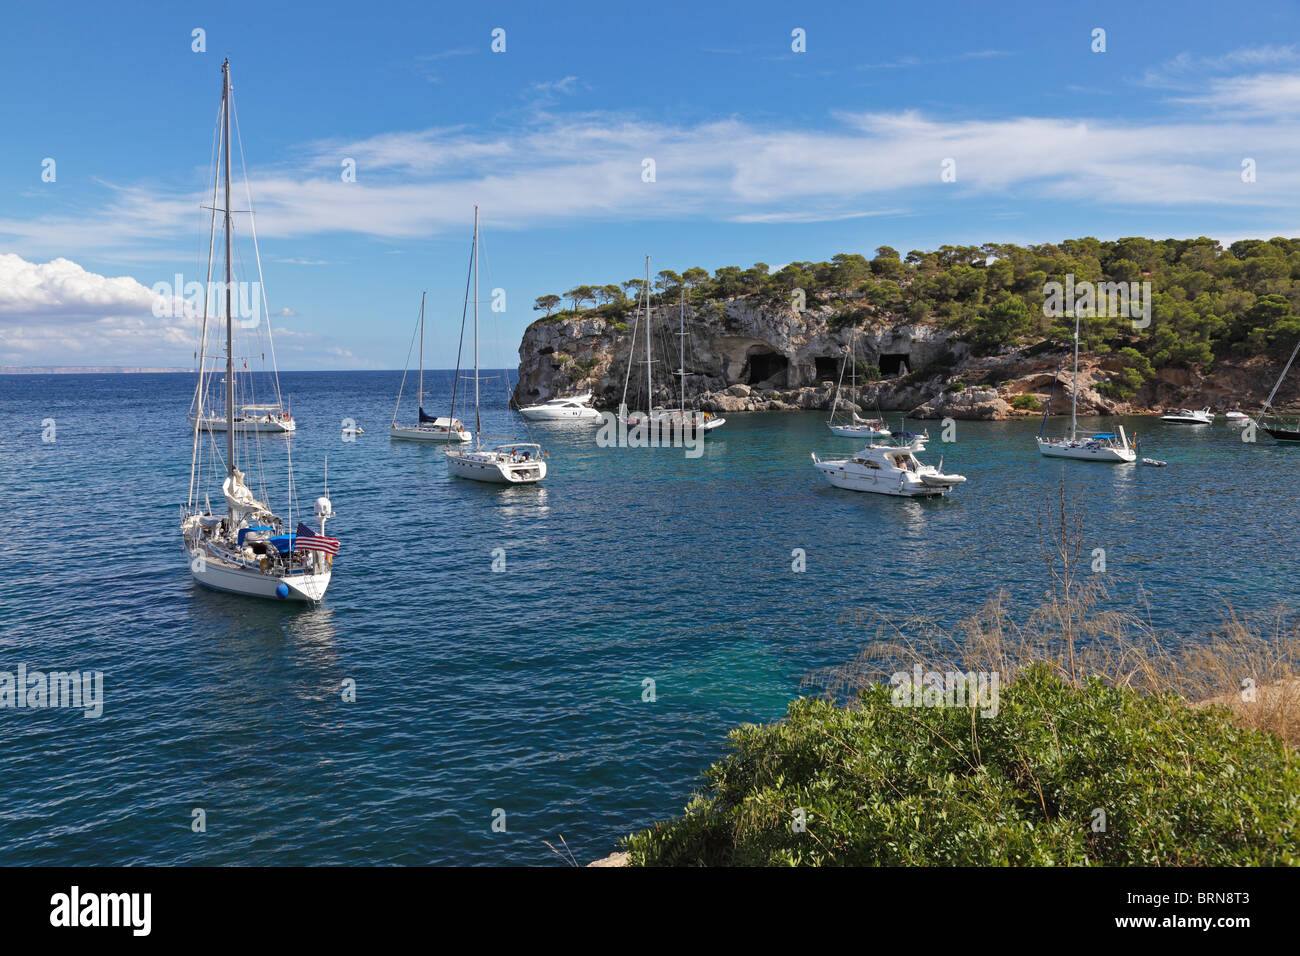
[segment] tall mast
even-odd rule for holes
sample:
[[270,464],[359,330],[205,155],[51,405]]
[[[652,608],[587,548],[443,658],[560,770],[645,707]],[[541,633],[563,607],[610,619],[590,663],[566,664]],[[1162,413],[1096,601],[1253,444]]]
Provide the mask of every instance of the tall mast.
[[1072,387],[1072,416],[1071,441],[1077,437],[1077,382],[1079,347],[1079,329],[1080,315],[1076,309],[1076,326],[1074,338],[1074,367]]
[[[423,394],[422,381],[423,366],[422,363],[422,356],[424,336],[424,318],[425,300],[426,292],[422,292],[422,296],[420,314],[420,335],[419,358],[419,368],[418,401],[420,412],[422,413]],[[417,425],[422,423],[417,422]]]
[[228,476],[233,476],[236,470],[234,434],[234,385],[232,295],[232,277],[231,164],[230,131],[230,90],[228,59],[222,64],[223,84],[224,170],[225,206],[224,213],[225,248],[226,337],[226,442]]
[[684,328],[684,281],[681,290],[679,328],[679,359],[681,415],[683,423],[685,422],[685,375],[684,352],[685,333]]
[[474,274],[473,280],[474,288],[474,353],[475,375],[475,436],[476,448],[481,442],[481,429],[479,407],[479,367],[478,322],[479,268],[479,214],[478,205],[474,206],[474,248],[473,252]]
[[647,421],[653,405],[653,390],[651,369],[652,361],[650,326],[650,256],[646,255],[645,278],[643,287],[646,304],[646,322],[645,326],[647,358],[646,362],[647,380]]

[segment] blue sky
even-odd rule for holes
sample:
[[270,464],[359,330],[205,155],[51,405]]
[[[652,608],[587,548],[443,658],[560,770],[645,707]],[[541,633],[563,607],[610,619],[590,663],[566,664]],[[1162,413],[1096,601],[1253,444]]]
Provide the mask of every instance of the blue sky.
[[[402,367],[421,290],[429,290],[430,366],[453,363],[473,204],[484,207],[484,290],[505,289],[507,312],[485,319],[485,364],[512,364],[536,295],[635,277],[647,253],[658,270],[826,259],[838,252],[993,241],[1043,242],[1076,236],[1296,236],[1300,186],[1300,16],[1294,3],[1212,4],[851,4],[727,3],[581,4],[229,4],[103,6],[95,3],[10,4],[0,42],[0,365],[190,364],[195,330],[183,320],[153,315],[151,287],[177,274],[199,279],[207,237],[202,203],[224,58],[229,55],[280,363],[286,369]],[[1257,181],[1242,182],[1242,159],[1256,160]],[[493,29],[505,29],[506,52],[491,52]],[[806,30],[806,53],[791,50],[793,29]],[[341,181],[343,159],[356,160],[356,182]],[[941,182],[941,162],[955,160],[956,182]],[[206,53],[191,51],[193,29],[205,30]],[[641,181],[644,158],[655,159],[656,182]],[[1094,28],[1105,29],[1105,53],[1092,52]],[[55,159],[55,182],[42,182],[44,159]]]

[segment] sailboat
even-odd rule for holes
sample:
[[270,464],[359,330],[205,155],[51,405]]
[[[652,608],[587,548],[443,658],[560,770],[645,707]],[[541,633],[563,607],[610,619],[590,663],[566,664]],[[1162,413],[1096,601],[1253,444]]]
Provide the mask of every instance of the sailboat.
[[[319,534],[300,521],[292,532],[285,529],[292,526],[293,478],[291,457],[289,467],[291,522],[283,522],[249,487],[237,456],[235,399],[236,375],[233,352],[231,162],[230,124],[232,105],[228,59],[222,66],[223,77],[220,134],[224,169],[218,167],[213,200],[224,170],[225,308],[225,444],[223,493],[226,514],[214,514],[205,495],[203,508],[198,503],[205,445],[212,444],[212,465],[221,464],[212,429],[204,428],[204,378],[213,374],[206,369],[208,295],[205,301],[198,356],[199,374],[194,424],[189,499],[181,514],[180,528],[194,581],[208,588],[243,595],[286,600],[321,601],[330,582],[333,561],[339,549],[339,540],[325,536],[326,521],[333,516],[326,477],[325,494],[315,500],[315,513],[320,523]],[[216,218],[214,207],[210,235],[207,286],[211,287]],[[246,453],[245,457],[260,468],[261,455]],[[253,432],[253,441],[260,441],[260,433]]]
[[679,363],[680,387],[678,408],[652,407],[645,415],[628,413],[627,401],[638,325],[644,313],[645,332],[646,398],[647,406],[653,406],[654,396],[650,314],[650,257],[646,256],[642,291],[638,298],[632,335],[633,341],[618,418],[630,427],[647,426],[652,433],[676,432],[684,436],[688,432],[706,435],[725,425],[726,420],[710,413],[686,407],[685,308],[685,288],[682,288],[679,309]]
[[[483,448],[480,413],[480,383],[478,327],[479,271],[479,212],[477,204],[474,208],[474,233],[472,258],[473,278],[475,423],[473,448],[449,448],[446,453],[449,472],[454,476],[483,482],[503,484],[523,484],[540,482],[547,475],[547,465],[540,445],[532,442],[514,442],[487,448]],[[458,366],[456,373],[459,381],[460,370]]]
[[845,366],[851,366],[851,388],[856,400],[856,350],[857,332],[855,328],[852,341],[841,368],[839,380],[837,384],[830,418],[827,423],[829,430],[834,434],[841,437],[874,439],[891,437],[892,433],[882,418],[864,419],[857,414],[856,402],[850,403],[851,411],[849,420],[845,422],[836,421]]
[[1281,443],[1300,443],[1300,421],[1286,421],[1276,417],[1264,419],[1280,387],[1300,350],[1300,340],[1298,340],[1283,370],[1256,418],[1255,423],[1277,441]]
[[1050,397],[1044,412],[1043,421],[1036,439],[1039,450],[1043,456],[1110,463],[1130,463],[1136,460],[1136,453],[1129,443],[1123,427],[1119,427],[1117,436],[1112,433],[1098,433],[1085,437],[1080,437],[1078,432],[1077,409],[1080,316],[1076,311],[1076,326],[1074,336],[1074,363],[1072,393],[1071,429],[1068,437],[1047,439],[1044,434],[1051,404]]
[[431,442],[468,442],[472,437],[460,421],[452,417],[441,417],[426,415],[423,406],[423,360],[425,293],[422,293],[418,324],[419,348],[419,361],[417,405],[418,411],[417,423],[410,425],[398,425],[398,419],[406,375],[409,370],[409,353],[392,421],[390,425],[390,438],[396,439]]

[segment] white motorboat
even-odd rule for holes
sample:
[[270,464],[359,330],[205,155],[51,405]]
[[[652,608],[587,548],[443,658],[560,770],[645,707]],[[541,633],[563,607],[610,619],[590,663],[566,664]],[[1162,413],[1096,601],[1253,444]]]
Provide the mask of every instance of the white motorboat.
[[544,403],[519,408],[521,416],[531,421],[602,421],[601,413],[592,406],[592,392],[585,392],[578,395],[554,398]]
[[686,384],[686,363],[685,288],[682,288],[679,309],[679,396],[679,406],[676,410],[660,406],[651,407],[649,412],[629,412],[627,400],[637,336],[644,310],[646,383],[646,406],[652,405],[654,392],[652,367],[654,363],[651,339],[650,304],[650,257],[646,255],[645,272],[641,293],[638,297],[632,332],[632,347],[625,378],[625,384],[617,418],[632,429],[644,424],[654,433],[676,433],[685,438],[687,432],[707,435],[726,424],[726,419],[709,412],[687,407]]
[[848,490],[906,497],[938,497],[947,494],[956,486],[967,481],[963,475],[942,473],[942,458],[939,468],[923,464],[914,456],[918,446],[868,445],[849,459],[821,461],[814,452],[811,456],[814,466],[833,486]]
[[[333,563],[340,541],[325,535],[326,521],[333,516],[326,479],[325,495],[316,499],[314,512],[321,526],[318,533],[299,520],[292,532],[294,497],[290,492],[290,521],[284,522],[252,491],[241,468],[235,434],[241,431],[253,434],[253,443],[260,440],[261,429],[240,429],[234,398],[238,381],[234,361],[234,321],[231,295],[225,296],[225,329],[224,428],[207,427],[216,417],[205,412],[206,383],[210,382],[214,371],[208,367],[208,296],[203,312],[198,353],[199,375],[192,425],[193,439],[189,499],[181,514],[180,531],[194,581],[210,589],[254,597],[315,602],[322,599],[331,580]],[[232,267],[231,152],[231,90],[228,61],[222,62],[223,77],[217,176],[224,174],[225,289],[234,289]],[[221,492],[226,504],[225,515],[213,513],[200,487],[206,474],[224,470]],[[260,472],[263,458],[243,441],[243,460]],[[208,274],[210,280],[217,218],[213,209]],[[225,432],[224,464],[213,433],[219,430]],[[270,407],[245,406],[245,411],[269,412]],[[263,272],[254,237],[258,277]],[[293,487],[292,467],[289,463],[289,487]],[[212,457],[205,467],[205,451]]]
[[[1036,440],[1039,451],[1043,456],[1106,463],[1133,463],[1137,456],[1136,451],[1130,444],[1122,426],[1118,430],[1118,436],[1113,433],[1095,433],[1090,436],[1079,436],[1077,414],[1078,372],[1080,318],[1077,312],[1074,340],[1074,364],[1072,390],[1071,429],[1068,437],[1048,439],[1044,434],[1051,405],[1050,397],[1044,410],[1042,424]],[[1054,395],[1055,376],[1052,390]]]
[[[532,442],[510,442],[490,448],[483,448],[480,415],[479,322],[478,310],[479,288],[479,212],[477,204],[474,208],[474,232],[472,252],[474,344],[474,380],[475,426],[473,448],[456,447],[446,449],[449,475],[482,482],[502,484],[523,484],[541,482],[547,475],[546,455],[539,444]],[[460,368],[455,372],[459,380]]]
[[1250,416],[1240,411],[1239,407],[1227,412],[1225,416],[1229,425],[1235,427],[1243,427],[1251,420]]
[[[233,419],[233,430],[237,433],[288,433],[296,430],[296,423],[289,412],[277,404],[252,404],[241,406],[240,411]],[[229,426],[225,418],[208,413],[201,420],[202,428],[211,432],[225,432]],[[199,424],[200,420],[196,414],[189,414],[188,419],[192,425]]]
[[1201,425],[1202,424],[1212,424],[1214,416],[1208,406],[1199,410],[1179,409],[1174,412],[1161,416],[1161,421],[1173,423]]
[[461,421],[450,416],[433,416],[426,414],[423,408],[423,360],[425,293],[422,294],[418,323],[419,348],[417,396],[417,421],[408,425],[398,425],[398,419],[406,375],[409,370],[409,352],[390,428],[390,439],[443,443],[458,443],[469,442],[472,437],[465,429]]

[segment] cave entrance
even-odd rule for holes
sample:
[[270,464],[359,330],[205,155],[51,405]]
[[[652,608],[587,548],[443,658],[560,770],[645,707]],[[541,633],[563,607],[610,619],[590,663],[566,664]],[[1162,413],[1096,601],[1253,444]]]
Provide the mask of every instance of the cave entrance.
[[894,353],[881,353],[879,363],[880,372],[883,377],[890,377],[898,375],[906,368],[911,368],[908,362],[910,354]]
[[785,356],[771,351],[751,352],[748,358],[748,374],[745,382],[751,386],[766,383],[777,385],[784,385],[789,363]]
[[838,381],[842,360],[838,355],[828,357],[816,357],[815,362],[815,373],[817,381]]

